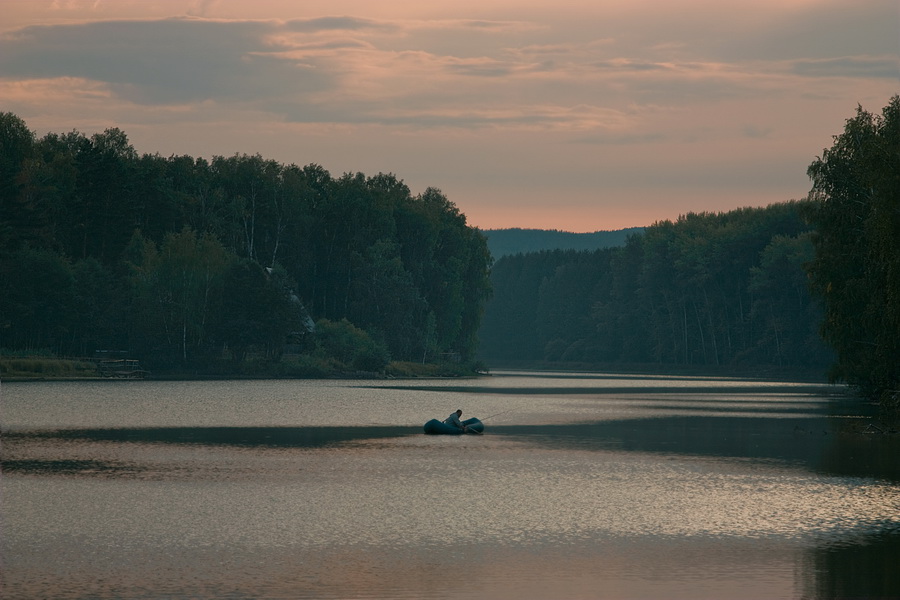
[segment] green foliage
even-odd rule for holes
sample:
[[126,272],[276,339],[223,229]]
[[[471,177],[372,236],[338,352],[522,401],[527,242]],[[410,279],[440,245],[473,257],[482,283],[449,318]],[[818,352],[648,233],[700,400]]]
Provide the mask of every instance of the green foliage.
[[674,222],[664,221],[647,228],[642,235],[633,235],[623,247],[590,252],[558,251],[504,257],[497,262],[492,273],[494,296],[487,306],[482,333],[482,356],[487,360],[519,360],[581,364],[647,364],[700,367],[814,367],[826,363],[829,355],[814,333],[821,312],[808,295],[802,264],[812,256],[807,225],[800,219],[800,204],[792,202],[761,209],[744,209],[718,214],[688,214]]
[[0,239],[3,243],[0,247],[0,251],[8,251],[14,249],[16,244],[28,240],[29,222],[33,219],[36,208],[31,198],[26,194],[21,175],[29,170],[29,164],[34,163],[35,149],[35,136],[21,119],[12,113],[0,113]]
[[210,236],[199,237],[192,231],[185,229],[178,233],[168,233],[159,251],[147,246],[137,237],[129,246],[141,249],[143,255],[133,280],[135,310],[143,316],[134,325],[134,339],[142,350],[141,354],[154,356],[183,364],[193,357],[195,351],[205,346],[215,306],[224,300],[224,275],[234,257],[229,254],[219,242]]
[[303,378],[324,378],[342,372],[343,366],[332,358],[313,355],[298,355],[285,358],[278,363],[276,375],[284,377]]
[[383,371],[390,360],[390,356],[386,346],[372,339],[369,334],[355,326],[345,319],[333,322],[327,319],[320,319],[316,324],[315,341],[317,350],[315,354],[324,359],[330,358],[335,360],[346,370],[377,372]]
[[487,368],[481,362],[468,363],[456,362],[418,363],[403,361],[392,361],[385,370],[385,374],[392,377],[403,378],[432,377],[453,377],[470,376],[474,374],[487,372]]
[[463,214],[435,188],[413,198],[407,186],[392,174],[345,174],[336,179],[318,165],[284,165],[257,155],[216,156],[210,161],[184,156],[137,155],[123,131],[113,128],[89,137],[77,132],[36,138],[21,119],[9,113],[0,114],[0,328],[0,345],[14,349],[48,347],[59,353],[85,355],[96,349],[127,349],[156,371],[219,372],[223,357],[231,359],[233,372],[242,361],[257,360],[264,362],[251,370],[267,370],[279,359],[285,342],[307,344],[313,317],[350,323],[377,336],[379,349],[358,353],[344,368],[382,369],[385,349],[391,356],[412,361],[432,360],[449,353],[473,357],[483,304],[489,293],[490,258],[483,235],[467,226]]
[[749,289],[752,296],[751,317],[760,327],[761,340],[755,349],[754,360],[782,365],[797,361],[797,357],[803,357],[807,364],[827,364],[833,357],[822,344],[818,331],[822,318],[822,308],[809,293],[808,279],[804,267],[814,258],[814,248],[811,240],[812,234],[808,232],[795,237],[776,235],[761,254],[759,266],[752,267]]
[[491,253],[495,260],[511,255],[557,250],[575,250],[590,251],[623,246],[629,236],[643,232],[643,226],[613,231],[598,231],[590,233],[577,233],[555,230],[524,229],[518,228],[483,230]]
[[58,352],[65,348],[74,327],[77,315],[75,281],[70,264],[63,257],[51,250],[25,247],[6,255],[0,264],[0,288],[3,292],[0,296],[0,341],[4,347],[18,349],[51,348]]
[[538,253],[525,255],[520,254],[504,257],[494,265],[491,274],[493,296],[486,306],[484,321],[480,334],[481,340],[480,355],[488,359],[525,360],[543,359],[544,346],[553,340],[540,338],[539,332],[541,289],[547,294],[550,289],[549,284],[544,287],[544,281],[550,281],[559,266],[564,265],[577,254],[573,251],[546,251]]
[[74,278],[75,318],[71,337],[75,355],[90,356],[95,349],[116,348],[127,347],[127,327],[129,320],[126,306],[121,300],[128,297],[128,289],[125,281],[117,276],[112,270],[93,258],[88,258],[72,264],[72,273]]
[[821,333],[838,354],[833,376],[857,386],[866,396],[896,403],[900,397],[900,289],[900,130],[900,96],[894,96],[879,116],[858,108],[856,116],[846,122],[844,132],[834,138],[834,144],[810,165],[808,172],[813,182],[811,198],[815,201],[808,210],[809,219],[817,228],[814,240],[816,255],[809,268],[812,287],[824,301],[825,315]]
[[223,289],[221,309],[215,316],[216,321],[217,341],[228,348],[236,362],[241,362],[250,350],[255,348],[270,359],[280,357],[285,340],[286,333],[300,328],[300,315],[291,302],[290,298],[273,273],[268,273],[256,263],[247,259],[233,261],[223,276]]

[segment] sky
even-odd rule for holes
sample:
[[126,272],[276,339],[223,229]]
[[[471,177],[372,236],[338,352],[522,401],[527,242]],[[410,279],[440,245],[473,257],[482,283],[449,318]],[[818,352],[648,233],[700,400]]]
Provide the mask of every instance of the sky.
[[465,215],[469,224],[484,229],[516,227],[586,232],[644,226],[691,212],[717,212],[804,198],[810,189],[806,168],[827,148],[859,106],[877,114],[900,89],[900,1],[891,0],[169,0],[3,0],[0,21],[0,111],[16,113],[38,135],[76,130],[89,135],[117,126],[139,153],[204,157],[258,154],[285,164],[319,164],[336,177],[346,173],[393,173],[416,194],[438,187]]

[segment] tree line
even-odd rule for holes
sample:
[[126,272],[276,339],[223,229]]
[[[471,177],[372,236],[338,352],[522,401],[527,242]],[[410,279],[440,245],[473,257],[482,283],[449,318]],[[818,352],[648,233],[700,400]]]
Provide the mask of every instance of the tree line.
[[628,237],[643,231],[644,227],[633,227],[625,229],[609,231],[597,231],[589,233],[577,233],[555,230],[542,230],[517,228],[484,230],[483,232],[487,239],[488,247],[494,259],[498,260],[506,255],[524,253],[539,252],[543,250],[594,250],[624,245]]
[[721,213],[692,213],[650,226],[620,247],[591,251],[561,250],[503,256],[493,265],[485,238],[437,188],[415,196],[393,175],[346,174],[336,178],[318,165],[284,165],[255,155],[203,158],[136,154],[122,131],[113,128],[88,137],[78,132],[37,137],[11,112],[0,115],[0,349],[83,355],[95,349],[126,348],[160,366],[204,364],[227,355],[233,363],[277,359],[286,346],[338,368],[376,370],[389,359],[423,362],[450,356],[472,361],[480,335],[480,357],[491,362],[518,360],[588,364],[821,369],[831,363],[831,379],[851,383],[869,397],[896,406],[900,401],[900,136],[900,99],[895,96],[879,115],[859,110],[808,169],[813,185],[808,199]]
[[203,158],[136,153],[123,131],[114,128],[89,136],[76,131],[37,137],[16,114],[2,113],[0,117],[0,275],[4,292],[0,297],[0,347],[10,350],[48,349],[62,355],[88,356],[96,349],[125,349],[160,368],[208,364],[226,356],[233,362],[279,359],[286,345],[337,364],[375,370],[389,359],[433,363],[446,356],[472,361],[483,304],[489,293],[490,256],[482,233],[467,225],[465,216],[435,187],[415,196],[395,175],[348,173],[336,178],[319,165],[287,165],[255,155]]
[[674,221],[661,221],[630,237],[623,247],[588,252],[552,251],[503,257],[493,267],[492,278],[495,294],[488,304],[482,329],[482,352],[485,360],[519,360],[559,362],[638,364],[717,367],[732,366],[802,368],[826,364],[831,355],[817,332],[823,311],[810,294],[803,267],[814,255],[811,229],[800,215],[806,203],[790,202],[763,208],[748,208],[722,213],[690,213]]
[[495,294],[487,306],[483,325],[481,355],[488,361],[514,360],[593,364],[773,368],[828,370],[830,380],[848,382],[865,396],[900,409],[900,163],[900,97],[894,96],[879,116],[860,107],[828,149],[808,167],[812,190],[805,200],[720,213],[687,214],[675,221],[661,221],[630,237],[623,247],[590,252],[554,251],[506,256],[498,260],[491,271]]

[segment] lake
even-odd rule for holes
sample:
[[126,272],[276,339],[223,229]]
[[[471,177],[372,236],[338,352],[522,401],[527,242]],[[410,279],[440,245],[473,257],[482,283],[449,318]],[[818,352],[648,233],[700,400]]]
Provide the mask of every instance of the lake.
[[[4,382],[0,386],[2,437],[2,586],[4,598],[415,598],[419,599],[732,598],[900,597],[900,436],[875,433],[861,407],[842,387],[754,380],[563,373],[498,372],[488,377],[461,380],[168,382],[162,381]],[[485,435],[425,436],[421,426],[458,408],[485,421]]]

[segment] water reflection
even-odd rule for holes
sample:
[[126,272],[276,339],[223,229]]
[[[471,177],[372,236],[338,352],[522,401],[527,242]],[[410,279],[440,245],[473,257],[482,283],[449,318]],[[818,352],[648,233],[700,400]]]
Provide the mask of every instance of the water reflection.
[[319,427],[163,427],[141,428],[109,428],[95,429],[85,428],[16,432],[7,433],[8,439],[35,439],[84,440],[93,441],[174,444],[222,445],[230,446],[315,448],[357,440],[379,438],[392,438],[421,432],[421,428],[393,426]]
[[806,570],[818,575],[806,581],[805,597],[812,598],[900,598],[900,580],[897,576],[897,561],[900,556],[900,535],[888,532],[881,532],[876,534],[864,536],[851,543],[818,548],[808,553]]
[[895,460],[900,454],[900,436],[865,435],[856,431],[845,431],[846,421],[821,418],[805,418],[801,419],[732,417],[675,416],[655,418],[600,422],[569,425],[496,426],[489,431],[496,434],[516,437],[525,436],[547,447],[628,451],[781,461],[821,473],[900,481],[900,464]]
[[[845,421],[812,416],[804,418],[760,417],[748,418],[746,409],[741,409],[742,416],[675,416],[569,424],[503,425],[488,427],[488,435],[506,436],[509,440],[564,450],[608,450],[781,461],[817,472],[900,481],[900,464],[894,458],[900,454],[900,436],[879,436],[843,431]],[[10,432],[6,434],[7,443],[16,448],[28,441],[75,441],[244,447],[251,448],[319,448],[363,441],[388,440],[421,434],[421,428],[407,426],[321,427],[180,427],[73,429]],[[116,471],[117,467],[83,460],[55,460],[13,459],[7,454],[3,461],[3,469],[11,472],[58,471]]]
[[[424,382],[419,386],[283,383],[196,386],[115,386],[116,397],[69,392],[59,401],[60,388],[32,388],[5,413],[2,450],[4,595],[11,598],[253,597],[258,598],[714,598],[808,598],[895,594],[900,578],[893,567],[900,558],[900,489],[896,473],[897,436],[867,436],[850,427],[840,400],[789,385],[763,385],[751,394],[745,382],[708,382],[715,389],[739,390],[730,396],[692,380],[683,382],[705,393],[649,392],[638,380],[629,395],[619,379],[525,381],[516,376],[489,383],[507,391],[486,393],[481,382]],[[458,406],[496,416],[483,436],[425,436],[420,423]],[[391,415],[400,425],[366,425],[358,415]],[[581,392],[597,381],[614,385],[616,393]],[[235,414],[248,416],[248,423],[234,424]],[[110,409],[92,417],[96,406]]]

